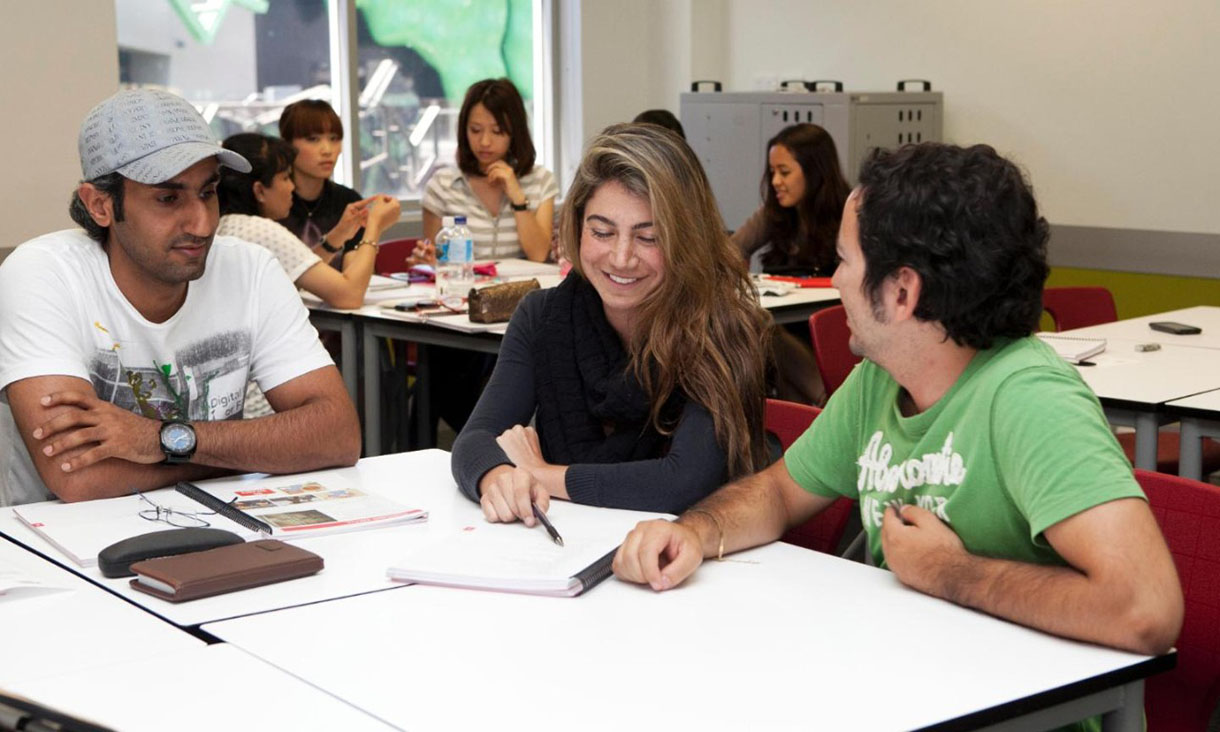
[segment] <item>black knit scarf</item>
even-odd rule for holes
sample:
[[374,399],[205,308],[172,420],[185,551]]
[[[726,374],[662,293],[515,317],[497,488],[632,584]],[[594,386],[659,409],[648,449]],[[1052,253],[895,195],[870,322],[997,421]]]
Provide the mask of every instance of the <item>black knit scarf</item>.
[[[668,446],[668,438],[658,433],[650,423],[648,398],[628,368],[628,356],[615,329],[607,322],[599,295],[585,279],[573,272],[551,293],[542,315],[542,329],[537,338],[535,377],[538,406],[536,421],[544,458],[552,464],[615,463],[660,457]],[[683,399],[674,394],[661,409],[663,424],[672,424],[680,413]]]

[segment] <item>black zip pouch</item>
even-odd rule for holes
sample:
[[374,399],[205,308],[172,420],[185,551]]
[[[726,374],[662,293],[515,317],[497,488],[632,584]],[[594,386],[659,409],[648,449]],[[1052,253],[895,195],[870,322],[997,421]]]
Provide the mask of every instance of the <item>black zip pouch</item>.
[[103,576],[112,578],[134,576],[130,568],[131,564],[144,560],[202,551],[244,542],[243,538],[232,532],[214,528],[176,528],[129,537],[107,547],[98,553],[98,566]]

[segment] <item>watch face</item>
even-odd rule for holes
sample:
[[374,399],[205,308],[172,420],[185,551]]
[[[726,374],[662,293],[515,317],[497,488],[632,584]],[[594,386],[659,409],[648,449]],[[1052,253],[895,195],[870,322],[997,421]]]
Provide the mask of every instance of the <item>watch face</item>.
[[195,442],[194,431],[185,424],[171,423],[164,426],[161,432],[161,441],[165,449],[177,453],[186,453],[193,449]]

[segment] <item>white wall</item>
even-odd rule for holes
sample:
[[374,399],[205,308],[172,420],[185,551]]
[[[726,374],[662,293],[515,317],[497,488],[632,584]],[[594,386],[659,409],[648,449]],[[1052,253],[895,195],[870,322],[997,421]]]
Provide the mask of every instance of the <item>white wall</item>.
[[76,143],[79,126],[87,111],[117,89],[118,79],[114,5],[110,2],[80,2],[76,0],[42,0],[4,4],[4,23],[0,23],[0,66],[6,70],[0,77],[0,99],[4,99],[4,113],[0,115],[0,139],[6,140],[5,175],[0,176],[0,201],[4,202],[0,222],[0,254],[32,236],[74,226],[66,213],[70,194],[81,175]]
[[987,142],[1028,169],[1046,216],[1054,224],[1220,234],[1220,4],[1214,0],[1174,0],[1164,3],[1141,0],[929,0],[906,2],[883,0],[713,0],[726,4],[728,89],[751,90],[760,78],[834,78],[853,90],[892,90],[898,78],[929,78],[945,95],[945,139],[958,143]]

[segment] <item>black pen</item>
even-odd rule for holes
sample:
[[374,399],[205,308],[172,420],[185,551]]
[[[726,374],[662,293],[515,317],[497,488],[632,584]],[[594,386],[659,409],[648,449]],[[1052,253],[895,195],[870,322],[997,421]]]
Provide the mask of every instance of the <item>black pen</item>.
[[560,546],[564,546],[564,542],[562,538],[548,519],[545,513],[540,510],[536,502],[531,501],[531,505],[534,515],[538,521],[542,524],[553,541]]

